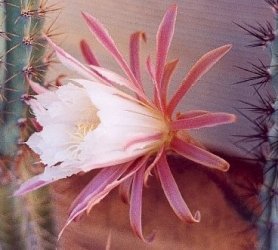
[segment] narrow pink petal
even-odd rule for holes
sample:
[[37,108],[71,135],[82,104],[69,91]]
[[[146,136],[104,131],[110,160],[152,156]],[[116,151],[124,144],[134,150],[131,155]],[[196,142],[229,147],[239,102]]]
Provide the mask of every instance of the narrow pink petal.
[[234,122],[236,118],[235,115],[226,113],[209,113],[198,116],[197,116],[190,118],[185,118],[177,120],[172,122],[171,125],[172,130],[177,131],[175,130],[190,129],[196,129],[208,127],[212,127],[216,126],[230,123]]
[[34,82],[34,81],[27,77],[27,79],[26,77],[28,83],[31,88],[36,94],[40,94],[44,93],[49,92],[49,90],[38,83]]
[[102,169],[87,185],[82,191],[75,199],[72,203],[69,210],[71,214],[74,209],[78,206],[84,201],[87,201],[88,196],[93,196],[98,193],[102,191],[110,184],[119,178],[127,169],[130,165],[131,164],[123,164],[115,166],[114,166]]
[[124,149],[125,150],[126,150],[136,144],[145,142],[156,141],[160,140],[162,136],[162,133],[155,133],[157,134],[150,135],[138,136],[138,137],[133,139],[125,144]]
[[229,168],[229,163],[228,163],[223,159],[211,153],[206,150],[189,143],[185,142],[180,139],[176,137],[172,140],[171,144],[171,148],[179,154],[183,156],[188,159],[205,166],[211,168],[217,169],[223,171],[227,171]]
[[75,199],[72,204],[70,208],[70,214],[68,219],[66,223],[60,232],[58,237],[60,238],[66,227],[76,218],[87,209],[88,203],[93,197],[96,205],[99,202],[108,194],[110,190],[107,190],[107,186],[115,181],[126,171],[129,166],[128,164],[123,164],[121,165],[115,166],[102,169],[87,185],[82,191]]
[[178,112],[176,115],[176,119],[184,119],[191,118],[202,115],[209,113],[210,113],[209,111],[201,110],[192,110],[182,113]]
[[220,47],[209,52],[202,56],[194,65],[183,80],[181,85],[170,101],[170,102],[168,106],[168,114],[171,115],[176,107],[180,101],[190,88],[192,86],[207,72],[228,52],[231,48],[233,46],[229,45],[225,45],[221,47]]
[[109,168],[103,169],[84,189],[78,196],[74,201],[71,207],[69,216],[66,223],[62,229],[59,234],[59,239],[63,232],[68,225],[75,219],[87,210],[88,211],[96,204],[100,202],[109,192],[124,181],[131,177],[136,172],[147,163],[148,157],[143,157],[135,163],[131,170],[121,178],[120,177],[133,162],[128,163],[121,166],[123,167],[115,166],[115,170],[109,170],[112,172],[106,172]]
[[144,179],[144,184],[147,188],[148,184],[147,183],[149,177],[151,174],[152,169],[155,167],[160,158],[164,152],[164,147],[161,147],[155,157],[153,161],[146,169]]
[[108,50],[118,63],[129,78],[134,85],[136,87],[140,89],[141,87],[126,61],[117,48],[115,43],[104,26],[95,18],[87,13],[83,12],[82,13],[82,14],[89,27],[90,31],[94,34],[100,43]]
[[141,167],[135,174],[133,180],[131,192],[130,205],[130,213],[129,211],[130,219],[130,223],[133,230],[138,237],[145,242],[149,242],[153,240],[154,236],[154,234],[147,238],[146,240],[144,236],[143,237],[142,226],[142,202],[143,186],[144,174],[145,168]]
[[85,66],[58,46],[48,38],[46,36],[46,38],[48,42],[55,51],[57,56],[63,65],[72,70],[76,72],[81,75],[87,79],[98,81],[106,84],[101,77],[100,77],[95,73],[91,70]]
[[36,132],[40,132],[43,128],[38,121],[34,118],[29,118]]
[[141,38],[145,43],[146,41],[146,37],[144,32],[135,32],[137,33],[133,33],[130,38],[130,67],[134,75],[138,82],[142,85],[141,79],[140,66],[140,56],[139,58],[140,52],[139,54],[140,48],[140,42]]
[[82,51],[83,56],[88,64],[91,65],[100,66],[100,65],[96,57],[92,51],[90,47],[86,41],[87,40],[81,40],[80,43],[81,53]]
[[179,60],[177,59],[175,60],[170,62],[166,64],[164,70],[162,79],[161,90],[161,97],[163,105],[166,106],[167,100],[168,89],[171,78],[174,72]]
[[[135,174],[139,169],[144,168],[145,170],[146,163],[148,160],[149,156],[144,156],[139,160],[133,164],[131,161],[131,163],[127,163],[129,166],[132,165],[132,164],[134,165],[131,170],[128,170],[126,174],[119,179],[112,183],[106,187],[106,192],[108,191],[107,195],[112,189],[113,189],[121,184],[121,183],[129,178]],[[91,212],[90,211],[96,203],[94,200],[90,200],[90,201],[87,208],[87,213]]]
[[111,250],[111,242],[112,236],[111,229],[110,229],[106,244],[105,249],[106,250]]
[[91,64],[90,68],[92,68],[94,72],[95,72],[105,79],[120,86],[123,86],[134,92],[139,96],[145,99],[146,98],[145,95],[141,90],[136,87],[128,80],[114,72],[104,68],[96,66],[92,66]]
[[118,165],[102,169],[82,191],[75,199],[72,203],[70,209],[70,211],[74,209],[80,202],[80,201],[85,199],[86,198],[88,194],[92,195],[94,191],[96,193],[105,188],[105,187],[116,179],[120,177],[126,170],[128,166],[127,164],[121,164],[123,165]]
[[[106,185],[103,191],[99,193],[95,194],[88,193],[89,195],[83,202],[78,204],[76,208],[73,210],[71,214],[73,214],[74,210],[77,211],[82,207],[86,210],[89,211],[98,201],[99,203],[99,198],[103,196],[104,193],[105,195],[105,196],[113,189],[124,181],[133,176],[140,168],[145,166],[146,163],[148,158],[147,157],[143,157],[135,163],[131,170],[128,171],[123,177],[119,179],[119,178],[116,179],[108,185]],[[132,163],[132,162],[127,164],[128,168]]]
[[162,101],[160,93],[160,88],[157,83],[155,77],[155,70],[151,60],[151,58],[149,55],[146,62],[147,70],[151,78],[152,82],[154,86],[153,94],[154,96],[154,102],[157,108],[158,106],[162,112],[163,110]]
[[167,199],[170,205],[177,216],[184,222],[192,223],[199,222],[200,220],[200,212],[198,211],[195,213],[194,218],[188,207],[183,199],[181,194],[170,170],[165,154],[164,153],[158,162],[157,167],[157,169],[158,175],[164,192]]
[[158,31],[156,37],[156,51],[157,55],[156,62],[156,80],[160,88],[161,84],[162,78],[169,48],[173,37],[176,19],[177,13],[177,6],[175,5],[171,5],[167,10],[158,29]]
[[152,57],[148,56],[146,62],[147,70],[150,76],[153,83],[155,84],[155,69],[151,60],[151,58]]
[[133,179],[133,177],[131,177],[122,182],[119,186],[119,194],[121,198],[121,200],[125,203],[129,204],[130,202],[130,197],[131,187]]
[[18,190],[15,191],[13,195],[16,196],[21,196],[26,194],[30,192],[38,189],[51,183],[51,181],[47,181],[49,182],[40,179],[40,176],[38,175],[28,180],[21,185]]
[[26,182],[22,183],[18,190],[15,193],[15,195],[22,195],[38,189],[44,186],[54,182],[58,180],[66,178],[78,173],[79,173],[83,170],[77,166],[73,166],[70,165],[66,166],[46,166],[44,172],[29,179]]

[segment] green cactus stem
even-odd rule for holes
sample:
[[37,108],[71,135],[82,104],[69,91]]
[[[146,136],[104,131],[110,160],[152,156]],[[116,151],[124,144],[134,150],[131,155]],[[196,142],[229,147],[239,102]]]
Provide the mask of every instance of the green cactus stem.
[[30,115],[29,109],[22,98],[32,92],[28,87],[27,76],[38,82],[43,83],[48,64],[46,57],[46,40],[42,37],[46,11],[45,0],[7,0],[0,4],[1,14],[3,17],[3,29],[4,35],[0,37],[0,55],[4,63],[0,70],[1,87],[0,114],[1,129],[0,130],[0,160],[5,163],[0,165],[1,169],[0,174],[8,172],[10,177],[7,181],[0,180],[0,248],[5,250],[14,249],[55,249],[56,245],[56,233],[53,213],[51,205],[51,196],[48,189],[44,188],[23,198],[12,197],[12,195],[18,186],[20,177],[22,181],[31,177],[41,169],[39,165],[34,165],[35,158],[25,145],[21,145],[21,142],[26,140],[33,131],[28,124],[28,119]]
[[[274,112],[271,117],[271,125],[268,134],[268,138],[269,152],[266,158],[264,169],[264,177],[263,184],[261,189],[260,196],[262,204],[262,213],[258,221],[259,233],[259,240],[260,240],[258,249],[271,250],[278,250],[278,113],[275,111],[278,110],[278,98],[277,100],[278,92],[278,40],[276,35],[274,40],[271,43],[270,49],[271,53],[271,61],[269,69],[271,84],[275,92],[276,100],[273,106],[274,108]],[[278,24],[277,13],[275,13],[276,25],[276,29],[278,28]],[[273,32],[274,34],[277,32]]]

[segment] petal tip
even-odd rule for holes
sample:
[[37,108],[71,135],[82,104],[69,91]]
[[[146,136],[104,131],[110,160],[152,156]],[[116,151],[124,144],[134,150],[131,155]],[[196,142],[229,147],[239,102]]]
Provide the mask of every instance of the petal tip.
[[143,31],[138,31],[138,33],[142,39],[146,44],[147,41],[147,37],[145,32]]
[[231,117],[231,122],[236,122],[237,120],[237,116],[232,114]]
[[34,179],[31,179],[22,184],[13,194],[13,197],[16,197],[24,195],[41,187],[46,185],[47,183],[45,181],[38,179],[35,177],[32,178]]
[[177,12],[178,7],[177,4],[173,4],[169,6],[168,9],[169,10]]
[[226,51],[226,53],[230,51],[231,50],[233,45],[231,44],[227,44],[221,47]]
[[196,220],[193,222],[198,223],[201,221],[201,215],[200,211],[196,211],[194,216],[194,220]]
[[227,172],[229,170],[230,166],[230,164],[229,163],[225,161],[226,162],[222,162],[224,163],[220,166],[219,167],[218,169],[224,172]]
[[96,19],[94,17],[87,12],[85,11],[81,11],[81,15],[82,15],[86,22],[90,22],[90,19]]
[[81,11],[81,15],[85,18],[89,16],[89,14],[85,11]]

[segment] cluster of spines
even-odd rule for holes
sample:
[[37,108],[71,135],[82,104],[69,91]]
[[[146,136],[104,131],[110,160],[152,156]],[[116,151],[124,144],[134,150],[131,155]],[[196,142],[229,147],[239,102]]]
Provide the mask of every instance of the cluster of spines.
[[[249,143],[253,146],[246,151],[253,156],[254,160],[262,166],[262,171],[263,177],[262,184],[257,193],[261,203],[260,210],[256,219],[256,223],[258,228],[258,249],[262,249],[271,250],[278,249],[278,123],[277,114],[278,104],[277,100],[278,92],[278,80],[277,76],[278,70],[278,50],[277,23],[275,28],[267,21],[265,25],[257,23],[255,26],[247,24],[243,25],[236,24],[255,39],[247,46],[252,47],[260,47],[267,48],[271,56],[271,62],[266,64],[259,60],[259,64],[251,63],[249,68],[237,67],[248,73],[249,77],[236,83],[246,83],[254,89],[258,102],[256,103],[241,102],[246,106],[240,109],[240,113],[244,115],[249,121],[253,123],[255,132],[253,134],[243,136],[239,142]],[[274,11],[275,21],[278,21],[278,0],[264,0]],[[242,110],[251,111],[252,114],[246,113]],[[254,119],[254,113],[256,116]]]
[[0,149],[0,249],[55,249],[56,245],[56,235],[53,215],[50,201],[51,197],[47,187],[41,190],[27,196],[23,199],[18,198],[11,196],[18,186],[18,179],[24,180],[35,174],[40,168],[38,164],[36,168],[31,167],[34,163],[35,159],[33,154],[29,151],[27,147],[21,144],[34,130],[29,119],[31,115],[24,101],[26,95],[32,94],[27,80],[32,79],[39,83],[43,83],[47,69],[52,61],[51,54],[46,56],[46,48],[47,42],[44,36],[49,35],[50,29],[44,30],[45,22],[45,18],[47,14],[58,9],[53,5],[49,6],[46,0],[6,0],[0,2],[0,23],[1,27],[0,36]]

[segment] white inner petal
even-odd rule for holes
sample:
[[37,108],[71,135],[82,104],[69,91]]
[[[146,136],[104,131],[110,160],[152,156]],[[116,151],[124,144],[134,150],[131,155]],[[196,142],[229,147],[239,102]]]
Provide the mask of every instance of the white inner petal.
[[40,155],[42,162],[50,166],[63,161],[63,166],[75,164],[82,168],[85,171],[110,164],[122,163],[146,153],[154,147],[157,147],[159,142],[151,140],[146,142],[142,141],[128,149],[125,147],[128,143],[137,139],[152,136],[155,134],[162,134],[167,133],[168,129],[164,120],[158,112],[149,107],[143,105],[134,99],[114,88],[105,86],[98,83],[85,80],[76,80],[79,86],[74,83],[70,83],[64,86],[60,87],[57,91],[38,95],[31,106],[35,114],[43,128],[41,132],[32,134],[27,143],[34,151]]

